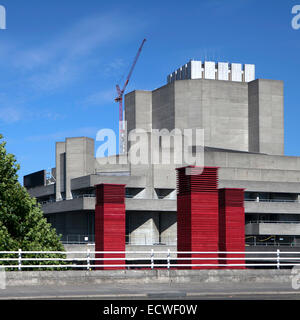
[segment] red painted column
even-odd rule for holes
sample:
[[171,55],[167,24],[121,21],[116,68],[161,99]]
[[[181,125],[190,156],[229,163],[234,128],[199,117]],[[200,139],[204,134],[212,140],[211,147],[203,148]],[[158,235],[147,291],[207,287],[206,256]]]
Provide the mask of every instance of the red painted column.
[[[245,221],[244,198],[244,189],[235,189],[228,188],[224,189],[219,189],[219,243],[220,251],[235,252],[245,252]],[[245,264],[245,254],[228,254],[226,255],[219,255],[225,258],[227,257],[232,258],[242,258],[239,260],[220,260],[220,264]],[[245,269],[245,267],[240,266],[224,267],[224,268],[229,269]]]
[[[96,197],[95,220],[95,251],[120,251],[125,252],[125,185],[109,184],[101,184],[96,186]],[[110,264],[125,265],[125,260],[106,260],[104,261],[96,261],[96,264],[105,266]],[[102,254],[96,254],[96,258],[125,258],[125,254],[113,254],[106,253]],[[96,269],[125,269],[122,266],[117,268],[105,267]]]
[[[219,226],[218,203],[218,168],[214,167],[205,167],[201,173],[201,168],[191,166],[177,169],[177,251],[188,251],[215,252],[219,251]],[[178,257],[207,258],[207,260],[178,260],[178,264],[191,264],[191,267],[182,267],[185,269],[213,269],[218,268],[218,254],[178,254]],[[192,264],[213,264],[216,266],[203,266],[193,267]]]

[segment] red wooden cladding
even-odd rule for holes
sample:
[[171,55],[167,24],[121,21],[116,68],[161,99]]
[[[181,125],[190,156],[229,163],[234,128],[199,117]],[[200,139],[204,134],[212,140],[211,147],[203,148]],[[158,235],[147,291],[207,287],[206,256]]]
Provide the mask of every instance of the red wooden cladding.
[[[219,192],[219,243],[220,251],[245,252],[245,225],[244,202],[244,189],[236,189],[228,188],[226,189],[220,189]],[[226,260],[220,261],[220,263],[233,264],[245,264],[245,254],[228,254],[226,255],[222,255],[222,257],[227,258],[242,258],[239,260]],[[224,267],[227,269],[243,269],[246,267],[239,266],[241,267],[235,266],[231,267]]]
[[[96,185],[96,197],[95,220],[95,251],[120,251],[125,252],[125,185],[100,184],[102,185]],[[103,266],[112,264],[125,265],[125,260],[106,260],[104,261],[96,261],[96,263]],[[96,254],[96,258],[125,258],[125,254],[109,254]],[[112,268],[108,267],[98,268],[99,269],[124,269],[124,267]]]
[[205,192],[216,192],[218,188],[218,168],[214,167],[206,167],[202,168],[190,166],[191,167],[177,168],[177,193],[182,195],[187,194]]
[[[178,252],[183,251],[197,251],[206,252],[211,251],[215,252],[218,251],[219,224],[218,209],[218,179],[217,174],[218,168],[206,167],[202,168],[192,167],[182,168],[177,169],[177,239]],[[205,260],[178,260],[178,264],[190,264],[190,269],[215,269],[218,263],[217,254],[178,254],[178,258],[205,258]],[[201,266],[195,267],[194,264],[214,264],[215,266]],[[187,270],[187,267],[182,268]]]
[[124,203],[125,195],[125,185],[109,184],[101,184],[96,186],[96,203],[99,204],[120,203]]
[[[228,251],[245,251],[244,195],[244,189],[218,189],[218,168],[206,167],[200,170],[201,174],[196,175],[198,168],[190,167],[188,171],[183,168],[178,168],[177,193],[177,223],[178,251],[198,251],[205,252]],[[96,251],[125,251],[125,185],[100,184],[96,186],[95,237]],[[178,258],[205,258],[205,260],[178,260],[178,264],[188,264],[193,269],[213,269],[218,268],[218,263],[225,264],[237,264],[245,262],[244,255],[231,254],[223,255],[224,258],[234,257],[240,259],[235,261],[225,260],[218,262],[217,254],[178,254]],[[100,269],[114,269],[105,265],[114,264],[125,265],[125,260],[105,260],[96,262],[104,266]],[[105,254],[96,254],[96,258],[125,258],[124,254]],[[194,264],[215,264],[211,267],[203,266],[195,267]],[[225,267],[236,269],[241,267]],[[118,267],[117,270],[125,267]]]
[[[212,167],[199,168],[195,167],[177,168],[177,221],[178,229],[177,233],[178,243],[178,251],[199,251],[203,252],[224,251],[234,251],[245,252],[245,247],[244,198],[244,189],[222,189],[218,190],[218,168]],[[178,257],[201,258],[205,258],[205,260],[179,260],[178,264],[191,264],[190,268],[197,269],[207,269],[218,268],[218,264],[241,264],[245,262],[244,255],[232,254],[222,255],[219,257],[230,258],[241,258],[238,260],[217,260],[217,254],[210,254],[178,254]],[[217,266],[211,267],[193,267],[192,264],[214,264]],[[237,269],[245,267],[235,267],[225,267]]]

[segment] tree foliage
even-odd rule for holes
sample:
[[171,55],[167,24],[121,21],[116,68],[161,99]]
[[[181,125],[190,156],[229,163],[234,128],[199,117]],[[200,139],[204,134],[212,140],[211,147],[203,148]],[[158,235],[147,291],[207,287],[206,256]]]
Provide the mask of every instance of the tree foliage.
[[24,187],[19,183],[17,174],[19,167],[14,156],[6,152],[6,143],[0,134],[0,251],[14,251],[21,249],[24,251],[63,251],[64,249],[59,237],[56,232],[46,220],[40,207],[35,198],[32,198]]

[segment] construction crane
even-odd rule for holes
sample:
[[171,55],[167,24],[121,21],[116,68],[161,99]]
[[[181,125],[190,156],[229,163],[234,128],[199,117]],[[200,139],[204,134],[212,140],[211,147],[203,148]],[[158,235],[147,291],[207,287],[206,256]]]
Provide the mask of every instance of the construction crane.
[[146,39],[144,39],[141,45],[135,58],[122,90],[121,90],[119,85],[116,85],[117,92],[118,96],[114,101],[119,103],[119,152],[120,154],[124,154],[126,152],[125,147],[125,137],[124,132],[125,134],[125,128],[123,118],[123,96],[132,75],[134,69],[139,57],[145,42],[146,42]]

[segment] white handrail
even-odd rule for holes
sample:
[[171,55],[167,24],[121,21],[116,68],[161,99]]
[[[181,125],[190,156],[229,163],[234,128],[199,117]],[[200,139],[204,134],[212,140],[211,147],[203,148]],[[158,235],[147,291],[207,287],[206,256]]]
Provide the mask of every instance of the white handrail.
[[[20,249],[17,251],[0,251],[0,262],[17,263],[15,264],[0,264],[5,268],[17,269],[20,271],[25,269],[46,268],[85,268],[90,271],[93,268],[114,268],[118,269],[131,268],[138,268],[142,267],[152,269],[159,267],[167,268],[202,267],[257,267],[261,266],[268,267],[275,267],[279,270],[281,266],[289,267],[296,266],[300,266],[300,252],[283,252],[279,250],[266,252],[224,251],[170,251],[170,248],[166,251],[156,251],[153,249],[149,251],[91,251],[88,249],[85,251],[69,251],[65,252],[57,251],[23,251]],[[24,262],[34,262],[38,263],[43,261],[56,262],[59,264],[24,264]],[[54,254],[62,257],[39,257],[39,255],[52,255]],[[85,257],[66,257],[71,254],[80,254]],[[17,255],[14,257],[3,257],[3,255]],[[135,262],[144,262],[149,260],[149,263],[138,264]],[[107,262],[110,264],[97,264],[97,262]],[[38,255],[35,257],[26,257],[26,255]],[[136,257],[126,257],[129,255],[136,255]],[[254,254],[258,255],[255,258],[250,256]],[[190,264],[184,263],[191,260]],[[287,253],[290,257],[284,257]],[[234,257],[234,255],[240,255],[240,257]],[[97,255],[104,255],[102,258]],[[125,262],[120,265],[120,261]],[[188,255],[186,258],[182,255]],[[158,263],[165,261],[167,263]],[[205,263],[200,264],[197,261]],[[238,263],[229,263],[235,261]],[[80,262],[86,262],[81,265]],[[127,263],[128,262],[133,262],[133,264]],[[121,255],[118,257],[113,255]],[[116,264],[112,263],[116,260]],[[232,255],[228,257],[225,255]],[[225,261],[228,263],[221,263]]]

